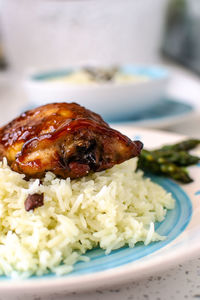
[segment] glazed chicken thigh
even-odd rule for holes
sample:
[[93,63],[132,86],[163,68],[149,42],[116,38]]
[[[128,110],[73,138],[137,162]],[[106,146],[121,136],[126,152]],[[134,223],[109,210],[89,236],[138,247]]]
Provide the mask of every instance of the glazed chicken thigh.
[[127,137],[115,130],[110,128],[109,126],[99,115],[88,110],[75,103],[54,103],[42,106],[24,113],[20,116],[0,129],[0,159],[6,157],[11,169],[17,172],[25,174],[27,178],[42,178],[48,170],[54,173],[54,174],[63,178],[78,178],[86,175],[91,172],[100,171],[111,167],[133,157],[138,156],[142,148],[142,143],[139,141],[132,141]]

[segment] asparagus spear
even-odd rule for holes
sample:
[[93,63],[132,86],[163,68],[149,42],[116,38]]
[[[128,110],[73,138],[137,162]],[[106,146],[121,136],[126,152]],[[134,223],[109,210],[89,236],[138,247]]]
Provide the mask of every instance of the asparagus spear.
[[156,157],[165,158],[166,161],[169,162],[176,164],[179,166],[189,166],[195,164],[196,164],[199,162],[200,158],[196,156],[194,156],[185,151],[164,150],[156,150],[151,153]]
[[196,147],[200,142],[200,140],[191,139],[172,145],[167,145],[159,149],[154,150],[150,151],[143,149],[141,152],[138,163],[138,168],[160,175],[164,175],[174,179],[183,183],[189,183],[193,181],[189,175],[187,169],[183,167],[198,163],[200,159],[199,157],[195,156],[189,154],[188,151]]
[[182,151],[182,150],[185,151],[191,150],[198,146],[200,144],[200,140],[196,139],[190,139],[183,141],[175,144],[163,146],[160,150],[164,150],[165,151],[167,150]]
[[181,182],[184,183],[189,183],[193,181],[192,179],[185,168],[177,166],[176,164],[169,162],[163,158],[161,157],[155,157],[155,155],[152,155],[152,152],[146,150],[142,150],[138,162],[138,168],[139,168],[145,171],[151,172],[155,174],[162,175],[164,175]]

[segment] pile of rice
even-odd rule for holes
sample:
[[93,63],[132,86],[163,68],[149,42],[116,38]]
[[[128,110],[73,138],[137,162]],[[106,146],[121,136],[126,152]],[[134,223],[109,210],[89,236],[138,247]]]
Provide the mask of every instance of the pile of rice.
[[[141,171],[136,172],[137,159],[135,158],[102,172],[93,174],[78,180],[58,179],[51,172],[47,173],[42,183],[37,179],[28,181],[24,180],[24,176],[10,170],[5,160],[0,165],[0,274],[5,274],[14,277],[18,276],[27,277],[33,274],[40,275],[51,272],[61,275],[72,271],[74,263],[80,260],[88,260],[87,256],[82,256],[87,250],[99,246],[108,254],[113,250],[127,245],[132,248],[137,242],[142,241],[146,245],[153,241],[164,239],[154,231],[154,221],[163,221],[167,210],[174,208],[174,199],[164,189],[148,179],[144,179]],[[44,205],[28,212],[25,210],[24,203],[28,195],[36,193],[44,193]]]

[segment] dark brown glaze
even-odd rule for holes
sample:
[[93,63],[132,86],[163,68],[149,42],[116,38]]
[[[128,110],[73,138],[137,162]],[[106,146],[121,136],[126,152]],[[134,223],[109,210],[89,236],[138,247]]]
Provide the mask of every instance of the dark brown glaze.
[[26,112],[11,122],[0,129],[0,159],[6,157],[11,168],[15,171],[26,174],[27,177],[39,178],[43,177],[46,171],[51,171],[55,174],[62,177],[78,178],[86,175],[92,171],[100,171],[111,167],[133,157],[138,156],[142,148],[142,143],[139,141],[133,141],[119,132],[111,128],[99,115],[88,110],[75,103],[55,103],[42,106]]

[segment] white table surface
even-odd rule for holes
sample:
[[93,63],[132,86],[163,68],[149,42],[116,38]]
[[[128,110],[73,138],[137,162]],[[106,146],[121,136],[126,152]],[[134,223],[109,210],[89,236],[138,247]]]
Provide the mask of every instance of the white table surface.
[[[86,293],[78,294],[75,293],[66,295],[61,294],[41,296],[28,295],[12,296],[4,298],[0,295],[0,300],[4,299],[37,300],[62,300],[67,299],[72,300],[76,300],[80,299],[85,300],[108,300],[112,299],[119,300],[130,300],[134,299],[138,300],[142,299],[146,300],[150,299],[155,300],[166,300],[173,299],[177,300],[190,299],[200,299],[200,253],[198,258],[196,258],[190,261],[185,262],[168,270],[144,279],[121,286],[113,287],[109,289],[92,291]],[[191,103],[196,107],[196,113],[188,120],[177,125],[170,126],[164,129],[170,131],[200,138],[200,77],[198,77],[192,73],[187,71],[182,68],[171,65],[168,65],[169,69],[173,71],[173,76],[169,86],[168,92],[172,95]],[[3,124],[13,118],[26,107],[27,101],[20,82],[10,80],[16,77],[9,73],[7,74],[0,74],[0,101],[1,105],[0,116],[0,124]]]

